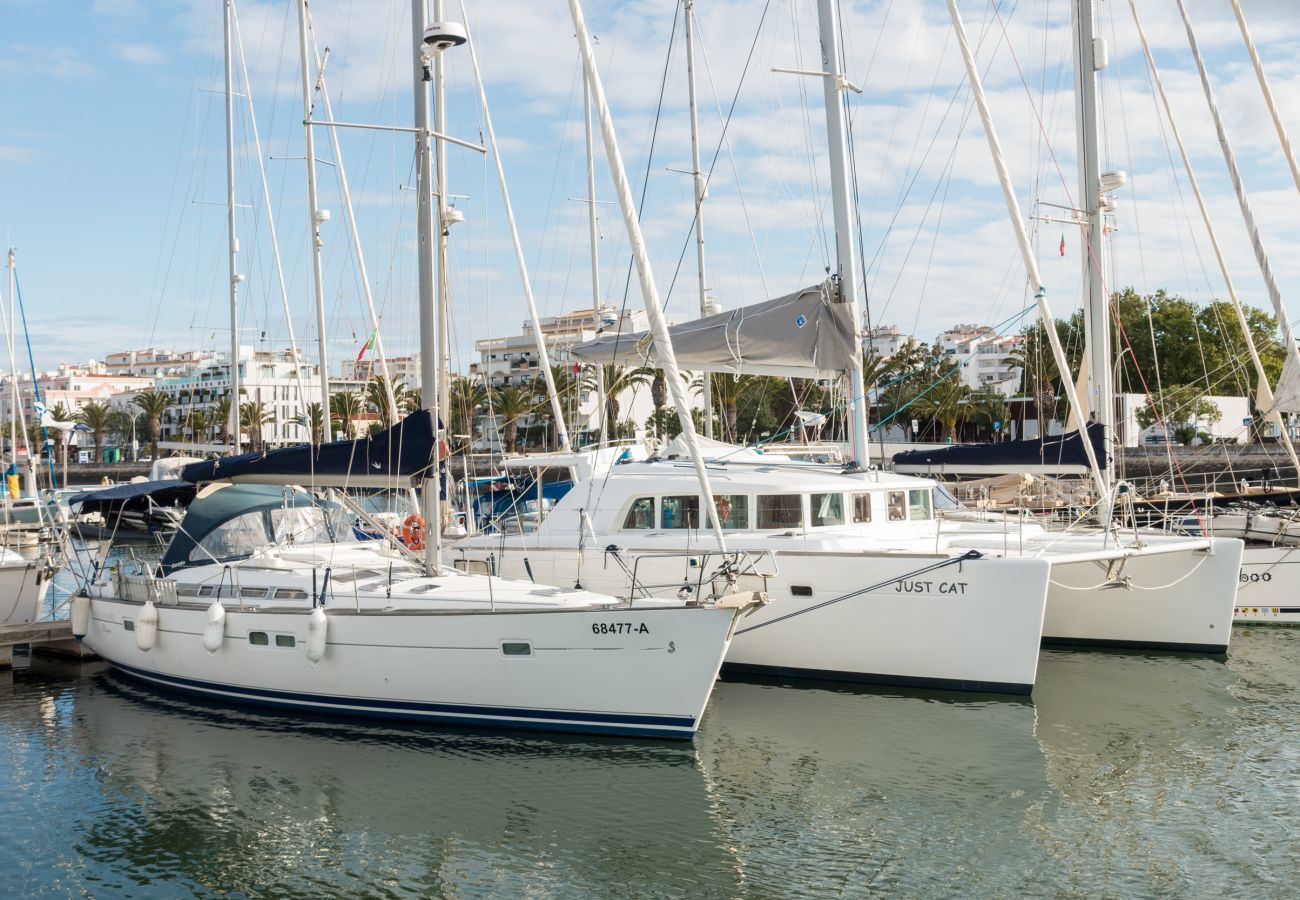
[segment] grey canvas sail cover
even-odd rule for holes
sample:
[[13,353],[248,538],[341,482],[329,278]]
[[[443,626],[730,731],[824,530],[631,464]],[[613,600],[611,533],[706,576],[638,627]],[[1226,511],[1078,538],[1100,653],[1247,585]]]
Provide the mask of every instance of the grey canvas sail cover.
[[[838,290],[834,282],[828,281],[788,295],[669,327],[669,332],[679,367],[692,372],[722,372],[807,377],[817,377],[848,369],[854,353],[859,353],[856,324],[851,320],[849,304],[837,302]],[[648,331],[603,336],[574,346],[569,352],[575,360],[591,364],[654,366],[658,363],[654,338]]]

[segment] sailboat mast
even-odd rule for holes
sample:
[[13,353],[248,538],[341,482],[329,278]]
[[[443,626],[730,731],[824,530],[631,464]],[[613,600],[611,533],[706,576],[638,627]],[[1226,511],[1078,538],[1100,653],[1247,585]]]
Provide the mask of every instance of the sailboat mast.
[[[599,235],[596,206],[594,142],[591,105],[590,85],[584,77],[583,81],[585,149],[586,161],[588,221],[593,312],[599,327],[602,306],[600,292],[600,268],[598,250]],[[608,441],[608,424],[606,420],[607,403],[605,398],[604,367],[598,363],[596,367],[597,391],[597,407],[599,427],[598,446],[602,446]]]
[[[703,210],[706,188],[701,166],[694,53],[693,16],[694,0],[684,0],[684,17],[692,159],[692,171],[695,213],[695,226],[699,299],[701,316],[708,316],[712,312],[707,297],[707,288]],[[711,440],[714,436],[714,430],[712,410],[711,376],[707,372],[703,374],[704,420],[705,436]]]
[[[448,264],[448,243],[450,224],[447,218],[447,180],[446,147],[443,141],[437,140],[434,145],[436,222],[438,227],[437,244],[437,281],[439,362],[438,401],[440,409],[450,409],[450,350],[449,329],[451,297]],[[435,119],[434,130],[439,134],[446,134],[445,74],[443,54],[439,53],[433,58],[433,110]],[[443,0],[433,0],[433,22],[443,22]]]
[[[1084,223],[1083,281],[1085,304],[1085,338],[1088,357],[1089,407],[1095,420],[1106,428],[1108,436],[1113,426],[1114,412],[1114,389],[1112,374],[1110,313],[1105,281],[1105,229],[1098,142],[1097,72],[1106,66],[1104,44],[1095,36],[1093,0],[1077,0],[1072,4],[1076,126],[1079,172],[1079,204]],[[1099,461],[1104,482],[1110,484],[1109,454],[1103,454]],[[1081,431],[1087,430],[1081,422]]]
[[233,103],[233,54],[231,30],[232,26],[233,0],[224,0],[224,60],[228,240],[230,327],[230,432],[233,442],[233,452],[238,455],[242,449],[240,411],[240,399],[238,305],[238,285],[243,279],[238,273],[238,240],[236,226]]
[[318,343],[320,386],[320,400],[322,412],[322,439],[326,442],[332,441],[332,424],[329,412],[329,392],[328,388],[329,370],[321,255],[322,243],[320,228],[327,215],[319,208],[318,202],[314,137],[314,127],[312,123],[312,85],[307,26],[308,0],[302,0],[298,5],[298,17],[305,140],[305,148],[315,305]]
[[[424,0],[411,0],[414,56],[414,122],[416,131],[418,282],[422,404],[433,416],[436,435],[441,436],[439,399],[440,367],[438,355],[438,308],[436,302],[434,277],[435,237],[433,214],[433,162],[431,149],[429,84],[432,79],[431,67],[424,54],[424,33],[426,26],[426,9]],[[420,491],[423,517],[426,523],[425,564],[431,573],[441,565],[441,525],[440,466],[435,464],[426,471]]]
[[842,92],[848,89],[840,58],[840,34],[837,8],[833,0],[818,0],[818,14],[822,55],[824,96],[827,124],[833,209],[839,281],[839,301],[848,304],[856,345],[848,372],[850,433],[854,461],[862,468],[869,466],[867,411],[860,340],[861,316],[855,293],[860,280],[860,263],[853,235],[850,201],[846,130]]

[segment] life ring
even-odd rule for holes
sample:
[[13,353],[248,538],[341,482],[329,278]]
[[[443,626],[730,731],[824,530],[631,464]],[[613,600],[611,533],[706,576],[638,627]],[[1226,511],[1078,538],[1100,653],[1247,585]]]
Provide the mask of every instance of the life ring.
[[729,499],[724,496],[715,496],[714,498],[719,518],[724,522],[730,518],[731,506]]
[[401,531],[401,540],[408,549],[417,551],[425,549],[426,533],[426,523],[424,518],[417,514],[411,514],[404,520]]

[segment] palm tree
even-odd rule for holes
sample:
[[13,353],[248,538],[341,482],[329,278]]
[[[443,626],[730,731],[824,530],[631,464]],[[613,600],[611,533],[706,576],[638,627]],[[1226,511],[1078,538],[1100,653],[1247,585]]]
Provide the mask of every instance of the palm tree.
[[722,374],[709,380],[714,396],[714,404],[719,413],[723,432],[722,439],[733,443],[738,441],[738,407],[741,396],[753,387],[766,387],[763,376],[744,374],[736,376]]
[[353,424],[365,411],[363,401],[360,395],[351,392],[341,391],[330,396],[330,411],[332,420],[345,438],[351,438],[353,433]]
[[503,442],[508,453],[517,450],[516,441],[518,432],[519,420],[532,411],[534,403],[532,393],[518,387],[508,386],[493,391],[491,398],[492,410],[496,417],[504,418]]
[[932,419],[943,428],[943,435],[946,440],[955,441],[957,426],[966,415],[965,402],[970,393],[970,389],[954,371],[942,379],[926,394],[916,401],[918,411]]
[[265,443],[263,439],[263,427],[269,424],[273,424],[276,420],[274,409],[263,402],[246,401],[240,404],[240,428],[249,432],[250,438],[250,444],[259,449],[265,449]]
[[[578,389],[581,380],[574,372],[572,366],[553,364],[550,369],[560,407],[562,412],[568,411],[565,415],[565,423],[572,431],[572,420],[571,402]],[[555,423],[546,381],[545,377],[535,377],[527,384],[534,397],[534,419],[548,428],[548,439],[552,446],[558,446],[558,436],[559,430]]]
[[201,409],[191,410],[184,420],[184,425],[193,440],[204,441],[211,424],[208,411]]
[[625,392],[645,385],[651,380],[652,370],[648,368],[622,366],[614,364],[605,364],[598,367],[593,366],[587,373],[582,382],[583,387],[592,390],[598,390],[601,385],[601,375],[605,392],[604,407],[604,421],[608,432],[613,436],[621,407],[619,397]]
[[[969,395],[969,405],[973,418],[984,423],[988,427],[989,440],[995,440],[1003,433],[1009,430],[1010,409],[1005,395],[993,388],[982,388]],[[995,424],[1000,426],[1000,430],[995,432],[994,428]]]
[[158,443],[163,415],[172,404],[170,396],[162,392],[152,389],[136,395],[134,400],[135,405],[141,409],[143,415],[147,418],[147,422],[150,439],[150,449],[151,459],[157,460],[158,456]]
[[[54,439],[57,447],[57,461],[59,465],[66,468],[68,448],[71,432],[56,428],[57,434]],[[51,419],[55,422],[64,423],[75,422],[76,416],[60,401],[49,411]]]
[[446,413],[453,441],[459,442],[462,435],[464,440],[472,440],[474,433],[474,426],[480,410],[487,402],[488,392],[481,380],[463,377],[455,377],[449,388],[450,408]]
[[78,421],[90,430],[93,438],[95,451],[95,463],[103,463],[102,449],[103,439],[113,426],[113,411],[107,405],[97,401],[91,401],[83,406],[77,417]]
[[320,444],[324,431],[324,420],[322,407],[319,401],[306,404],[305,412],[295,417],[294,422],[301,426],[309,429],[309,441],[313,444]]
[[[384,428],[390,427],[394,424],[388,402],[388,394],[384,377],[380,375],[374,375],[366,384],[364,396],[365,403],[377,413]],[[392,392],[399,416],[407,410],[403,400],[408,392],[403,380],[398,379],[392,382]]]
[[234,436],[230,433],[231,417],[231,399],[228,393],[214,402],[210,409],[210,428],[214,429],[219,436],[225,439],[230,439]]

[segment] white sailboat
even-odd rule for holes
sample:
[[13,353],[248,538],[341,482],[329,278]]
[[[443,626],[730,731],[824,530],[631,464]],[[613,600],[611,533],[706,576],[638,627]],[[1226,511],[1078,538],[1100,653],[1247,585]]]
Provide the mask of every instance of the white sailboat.
[[[724,587],[707,598],[631,604],[587,591],[547,587],[443,569],[436,537],[438,520],[436,369],[424,392],[430,406],[371,438],[238,456],[188,467],[185,478],[212,483],[195,499],[158,569],[106,571],[73,601],[73,632],[120,671],[157,686],[213,698],[303,712],[400,718],[445,723],[681,738],[693,736],[738,618],[766,599]],[[424,560],[382,542],[347,543],[350,529],[335,527],[325,505],[299,488],[246,486],[239,481],[285,486],[296,481],[317,487],[421,486],[431,533]],[[466,40],[458,26],[425,22],[424,4],[413,2],[420,205],[426,212],[430,191],[428,92],[422,76],[432,56]],[[427,373],[436,353],[429,216],[420,215],[421,346]],[[232,9],[226,0],[227,42]]]

